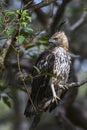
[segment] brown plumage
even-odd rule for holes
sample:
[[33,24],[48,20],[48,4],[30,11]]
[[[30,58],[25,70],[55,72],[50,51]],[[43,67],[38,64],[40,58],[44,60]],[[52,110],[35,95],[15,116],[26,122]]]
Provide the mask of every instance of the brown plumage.
[[[53,96],[52,102],[59,100],[62,93],[62,91],[61,87],[67,82],[69,74],[70,68],[70,63],[71,63],[70,59],[71,59],[69,54],[68,51],[68,40],[64,32],[56,32],[49,40],[49,42],[53,44],[53,46],[43,52],[39,57],[36,62],[35,67],[36,65],[39,69],[41,73],[41,75],[40,76],[36,76],[33,80],[32,85],[31,97],[35,107],[36,107],[37,111],[40,111],[40,107],[42,103],[43,104],[49,99]],[[29,99],[26,107],[24,115],[25,114],[27,116],[34,113],[34,110],[32,105],[30,101]],[[37,75],[37,71],[36,73],[34,69],[33,75]],[[57,90],[57,92],[55,92],[55,87]],[[52,74],[51,76],[49,75]]]

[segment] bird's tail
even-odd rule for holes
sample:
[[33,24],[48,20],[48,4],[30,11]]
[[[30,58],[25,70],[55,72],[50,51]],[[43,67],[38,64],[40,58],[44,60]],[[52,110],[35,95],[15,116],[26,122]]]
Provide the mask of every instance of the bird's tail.
[[24,112],[24,114],[26,117],[30,117],[36,113],[36,109],[33,103],[33,101],[32,103],[29,99],[28,101]]

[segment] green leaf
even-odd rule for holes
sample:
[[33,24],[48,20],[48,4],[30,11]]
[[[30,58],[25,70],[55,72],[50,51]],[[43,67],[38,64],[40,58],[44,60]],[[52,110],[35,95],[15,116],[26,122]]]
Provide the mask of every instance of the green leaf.
[[0,17],[0,23],[4,22],[3,21],[3,17],[1,15]]
[[40,73],[34,77],[46,76],[52,77],[56,78],[56,75],[53,74],[48,72],[43,72],[45,73]]
[[38,67],[34,66],[33,67],[38,73],[39,75],[41,73]]
[[15,12],[13,11],[8,11],[5,13],[7,17],[8,16],[15,14]]
[[2,80],[0,80],[0,87],[1,89],[4,85],[4,81]]
[[18,35],[20,36],[16,37],[19,42],[20,43],[24,42],[25,38],[23,35]]
[[28,10],[22,10],[21,14],[22,12],[22,15],[26,15]]
[[3,96],[2,98],[4,103],[10,108],[11,108],[11,102],[10,102],[8,97],[7,96]]
[[21,24],[26,28],[27,24],[26,22],[22,22]]
[[7,31],[6,30],[6,34],[9,36],[12,35],[12,34],[15,29],[14,27],[9,27]]
[[86,7],[85,5],[84,10],[87,11],[87,6]]
[[31,23],[31,17],[27,16],[26,17]]
[[1,12],[2,8],[0,5],[0,10]]
[[32,28],[28,28],[27,26],[26,30],[30,31],[34,31],[33,30]]
[[16,10],[15,13],[20,14],[20,10]]
[[56,78],[56,75],[53,74],[48,72],[43,72],[45,73],[41,73],[41,76],[47,75],[48,76]]

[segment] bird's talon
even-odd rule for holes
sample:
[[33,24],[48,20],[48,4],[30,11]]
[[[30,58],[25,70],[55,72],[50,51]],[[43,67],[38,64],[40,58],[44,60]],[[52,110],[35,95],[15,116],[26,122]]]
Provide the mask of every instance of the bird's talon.
[[59,85],[60,88],[64,90],[69,88],[65,85]]
[[61,85],[60,88],[64,90],[65,90],[65,87]]
[[65,85],[64,88],[67,89],[68,89],[68,86]]
[[57,95],[56,97],[53,97],[52,102],[52,103],[56,102],[57,105],[59,100],[60,102],[60,99]]

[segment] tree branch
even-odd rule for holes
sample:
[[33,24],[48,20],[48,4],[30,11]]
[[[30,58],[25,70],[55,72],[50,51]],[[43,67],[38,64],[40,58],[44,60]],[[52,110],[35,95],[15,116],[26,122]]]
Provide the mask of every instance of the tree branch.
[[67,19],[67,27],[70,32],[72,32],[79,28],[79,27],[85,23],[85,20],[87,16],[87,11],[84,11],[82,15],[78,21],[75,22],[77,23],[74,23],[71,27],[69,21]]
[[[25,6],[24,5],[23,9],[27,9],[28,8],[33,4],[33,0],[29,0]],[[27,2],[25,1],[21,0],[24,2]]]
[[[50,110],[53,110],[56,107],[56,103],[54,102],[53,104],[52,99],[49,99],[48,101],[45,102],[44,106],[43,106],[43,110],[47,111],[46,110],[49,110],[50,111]],[[87,83],[87,80],[85,80],[81,82],[73,82],[69,84],[66,84],[62,86],[64,86],[67,87],[67,89],[70,89],[71,88],[79,87],[85,84],[85,83]],[[33,130],[34,128],[36,128],[37,125],[40,120],[41,115],[36,115],[34,120],[33,120],[32,125],[31,125],[30,130]],[[68,118],[67,118],[64,115],[63,118],[62,117],[60,118],[60,117],[58,117],[60,121],[61,119],[65,119],[68,122],[66,123],[66,127],[71,127],[73,129],[74,126],[71,124],[71,122],[68,120]],[[63,125],[65,126],[64,120],[62,123],[64,123]],[[59,101],[60,102],[61,100]],[[50,108],[53,108],[53,109]],[[68,123],[68,125],[67,124]],[[59,115],[60,115],[60,114]],[[68,126],[69,125],[69,126]]]
[[[76,82],[68,83],[62,86],[68,90],[71,88],[74,88],[79,87],[87,83],[87,80],[85,80],[81,82]],[[53,105],[55,106],[55,103],[52,103],[52,99],[48,100],[46,103],[45,101],[44,108],[42,109],[46,110],[49,109],[50,111],[49,107],[50,109],[52,104]],[[60,99],[59,103],[61,101]]]
[[41,8],[50,4],[51,3],[57,1],[55,0],[41,0],[43,1],[37,4],[32,5],[30,8],[29,7],[28,8],[28,4],[24,6],[23,10],[24,9],[28,9],[26,8],[32,9],[30,10],[35,10]]
[[79,87],[87,83],[87,80],[83,80],[85,81],[77,82],[73,82],[69,84],[67,84],[65,85],[69,88],[68,89],[75,87]]
[[4,68],[4,63],[7,53],[12,42],[12,38],[10,37],[9,37],[6,42],[1,52],[0,53],[0,73]]
[[51,33],[52,35],[55,31],[55,29],[59,23],[64,13],[66,6],[71,0],[63,0],[62,4],[61,4],[57,10],[57,11],[54,18],[52,23],[51,26]]

